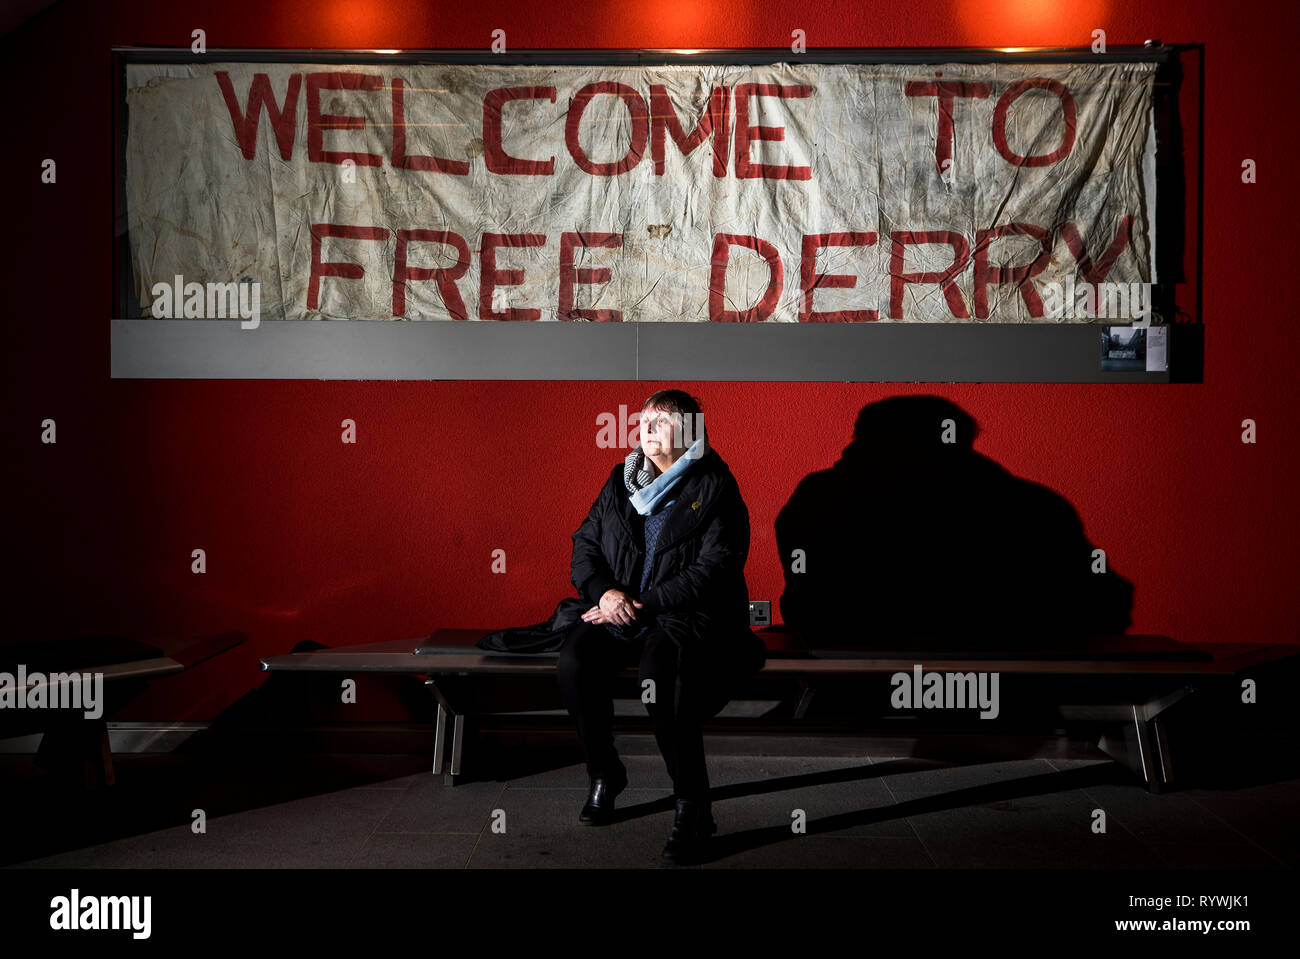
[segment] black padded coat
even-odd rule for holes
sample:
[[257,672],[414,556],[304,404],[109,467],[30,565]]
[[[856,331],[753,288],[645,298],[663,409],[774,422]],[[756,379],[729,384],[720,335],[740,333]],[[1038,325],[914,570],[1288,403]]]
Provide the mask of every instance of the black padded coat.
[[580,595],[562,600],[549,620],[532,626],[497,631],[476,643],[484,650],[520,652],[552,652],[562,647],[568,629],[611,588],[618,588],[645,605],[637,611],[637,624],[654,619],[689,658],[700,657],[721,665],[734,679],[759,671],[767,659],[763,641],[749,628],[748,593],[744,571],[750,543],[749,514],[734,476],[717,452],[710,448],[668,494],[676,498],[661,529],[646,590],[639,589],[644,561],[644,518],[633,508],[624,481],[624,461],[616,462],[586,518],[572,537],[571,581]]

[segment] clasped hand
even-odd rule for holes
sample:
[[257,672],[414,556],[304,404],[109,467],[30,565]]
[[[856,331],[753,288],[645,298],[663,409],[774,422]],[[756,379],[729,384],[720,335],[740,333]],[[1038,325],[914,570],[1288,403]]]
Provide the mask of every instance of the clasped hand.
[[590,623],[601,624],[611,623],[621,626],[627,626],[636,620],[636,609],[643,608],[643,604],[620,590],[611,588],[603,594],[598,605],[591,608],[582,615],[583,620]]

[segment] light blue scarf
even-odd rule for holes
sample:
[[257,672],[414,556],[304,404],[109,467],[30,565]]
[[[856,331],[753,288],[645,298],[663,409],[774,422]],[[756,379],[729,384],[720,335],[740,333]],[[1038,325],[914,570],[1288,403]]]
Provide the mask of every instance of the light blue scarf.
[[665,471],[656,477],[652,476],[649,462],[640,444],[626,457],[624,472],[625,485],[630,494],[630,501],[639,514],[645,516],[655,512],[666,496],[696,462],[709,451],[706,431],[701,423],[699,438]]

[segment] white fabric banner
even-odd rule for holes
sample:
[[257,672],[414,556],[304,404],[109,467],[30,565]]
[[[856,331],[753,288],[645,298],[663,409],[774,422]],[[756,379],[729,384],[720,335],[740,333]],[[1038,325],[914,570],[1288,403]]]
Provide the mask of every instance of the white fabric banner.
[[1154,150],[1151,63],[688,66],[319,65],[234,62],[127,66],[126,200],[135,285],[144,317],[234,316],[235,290],[258,303],[262,319],[804,322],[1098,322],[1081,292],[1106,283],[1136,295],[1154,282]]

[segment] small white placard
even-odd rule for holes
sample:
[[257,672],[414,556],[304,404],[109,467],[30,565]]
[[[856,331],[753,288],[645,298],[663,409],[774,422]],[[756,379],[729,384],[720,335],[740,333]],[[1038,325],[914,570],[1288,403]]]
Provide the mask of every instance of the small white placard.
[[1146,329],[1146,370],[1166,372],[1168,368],[1167,333],[1168,329],[1164,326],[1151,326]]

